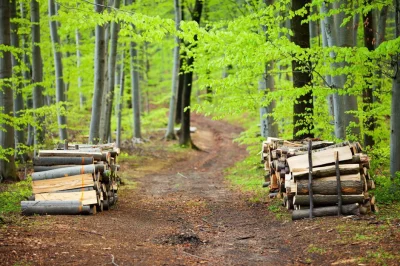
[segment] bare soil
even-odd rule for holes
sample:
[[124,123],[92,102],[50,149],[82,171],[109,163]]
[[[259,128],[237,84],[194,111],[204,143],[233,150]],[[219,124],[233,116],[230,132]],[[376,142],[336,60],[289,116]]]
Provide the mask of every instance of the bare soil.
[[202,151],[171,151],[170,144],[154,138],[151,145],[135,146],[132,152],[138,156],[121,161],[122,174],[126,184],[119,193],[119,202],[114,209],[90,216],[49,216],[21,217],[17,223],[0,226],[0,265],[229,265],[385,265],[400,265],[400,220],[381,221],[373,217],[334,217],[293,222],[285,218],[278,218],[268,201],[253,203],[248,200],[248,196],[233,188],[224,178],[224,170],[247,156],[246,149],[231,142],[241,132],[241,128],[221,121],[213,121],[200,115],[193,115],[191,124],[199,129],[192,136],[195,143]]

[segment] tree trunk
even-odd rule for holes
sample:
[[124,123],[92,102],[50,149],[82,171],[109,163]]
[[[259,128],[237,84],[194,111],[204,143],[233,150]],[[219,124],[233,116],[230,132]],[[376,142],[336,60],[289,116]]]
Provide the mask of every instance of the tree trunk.
[[130,54],[131,58],[130,62],[131,74],[131,83],[133,116],[133,129],[134,135],[133,133],[134,138],[139,139],[141,139],[141,133],[140,110],[140,98],[139,79],[139,75],[137,63],[137,45],[135,42],[131,42],[130,45]]
[[119,80],[120,85],[119,96],[117,106],[117,113],[116,111],[117,116],[117,120],[116,139],[116,147],[119,148],[121,147],[121,117],[123,105],[124,88],[125,78],[124,65],[125,51],[122,51],[121,55],[120,74],[120,82]]
[[104,58],[105,60],[104,65],[105,69],[104,70],[104,80],[102,96],[102,105],[100,117],[99,132],[99,139],[101,143],[105,143],[107,140],[107,134],[105,126],[106,114],[106,109],[108,108],[108,104],[109,90],[108,92],[109,85],[109,81],[108,77],[109,73],[108,69],[109,53],[110,30],[110,23],[106,23],[105,25],[104,23],[105,33],[105,53]]
[[[0,145],[1,149],[0,158],[0,182],[3,178],[14,180],[17,178],[16,168],[13,149],[15,148],[14,131],[12,124],[6,122],[6,121],[1,124],[0,137]],[[2,80],[2,84],[0,92],[0,107],[3,115],[13,116],[13,96],[12,85],[9,79],[12,77],[12,72],[11,51],[3,51],[0,60],[0,80]],[[9,47],[11,43],[10,38],[10,1],[0,1],[0,46],[4,46]],[[3,118],[3,121],[9,119]]]
[[[14,90],[14,117],[18,119],[21,117],[21,113],[24,109],[24,102],[22,90],[24,86],[24,82],[22,74],[22,70],[20,68],[20,62],[23,62],[23,57],[21,53],[17,58],[15,55],[12,55],[12,68],[14,72],[14,77],[19,79],[13,84]],[[13,22],[15,23],[11,23],[11,46],[17,48],[19,48],[18,23]],[[15,128],[15,148],[17,154],[19,149],[19,145],[25,144],[25,133],[23,129]],[[18,19],[17,11],[16,6],[16,0],[11,0],[11,19]],[[16,155],[17,159],[20,156]]]
[[[313,125],[308,121],[312,120],[313,112],[313,96],[311,88],[307,89],[307,86],[311,85],[311,76],[309,71],[305,70],[300,70],[300,68],[309,67],[306,62],[292,60],[293,80],[293,87],[306,91],[303,95],[297,98],[294,104],[293,117],[294,130],[293,135],[294,139],[303,139],[309,137],[313,138],[312,128],[313,130]],[[305,18],[298,15],[293,17],[291,26],[294,34],[291,41],[302,48],[310,48],[310,44],[309,23],[301,23]],[[292,11],[296,11],[311,3],[311,1],[309,0],[292,1]]]
[[[62,53],[57,50],[57,46],[60,46],[60,42],[58,34],[57,26],[57,22],[51,18],[56,15],[55,6],[54,0],[48,0],[48,5],[49,5],[48,9],[50,21],[50,29],[52,46],[54,58],[54,62],[56,79],[56,100],[57,104],[64,103],[65,101],[65,93],[64,89],[65,89],[64,83],[62,59]],[[62,141],[68,139],[67,135],[66,122],[66,117],[63,113],[62,115],[60,110],[61,106],[59,105],[57,114],[59,131],[59,137]],[[64,108],[66,106],[63,104]]]
[[[113,21],[110,27],[111,36],[110,43],[110,52],[108,62],[108,94],[106,99],[106,103],[105,124],[104,122],[105,130],[105,136],[104,140],[108,139],[111,135],[111,120],[112,112],[114,97],[115,83],[116,63],[117,51],[118,41],[118,37],[119,25]],[[119,9],[120,5],[120,0],[114,0],[114,8]]]
[[[400,103],[400,54],[398,53],[394,55],[394,63],[395,61],[394,72],[397,74],[393,80],[392,89],[391,114],[391,120],[390,153],[390,171],[392,179],[396,178],[396,172],[400,171]],[[400,38],[400,0],[395,0],[395,38]]]
[[78,29],[75,30],[76,48],[76,57],[78,73],[78,87],[80,103],[80,110],[83,110],[84,106],[86,102],[85,96],[83,95],[82,88],[82,77],[81,72],[82,70],[80,69],[81,65],[81,61],[80,42],[80,34],[78,30]]
[[[180,57],[179,53],[180,49],[179,44],[180,46],[180,40],[178,36],[175,36],[174,58],[173,59],[172,83],[171,95],[169,109],[169,113],[167,130],[165,136],[166,139],[176,139],[174,127],[176,114],[177,104],[177,95],[179,80],[179,62]],[[179,30],[181,18],[181,8],[178,0],[174,0],[175,12],[175,26],[177,33]]]
[[[375,43],[375,31],[374,33],[375,25],[375,20],[373,16],[373,11],[371,10],[366,14],[364,16],[364,23],[363,27],[364,31],[364,45],[369,51],[373,51],[375,48],[374,41]],[[372,72],[368,72],[367,76],[365,78],[366,82],[366,86],[363,90],[363,110],[365,113],[370,112],[373,104],[373,85],[370,80],[372,77]],[[373,140],[372,134],[375,128],[375,122],[376,120],[374,116],[370,114],[365,116],[365,120],[363,123],[365,127],[364,134],[364,147],[373,147],[374,143],[374,138]],[[368,3],[371,4],[371,0],[369,0]]]
[[[187,66],[189,69],[184,75],[184,82],[182,104],[182,121],[179,138],[179,144],[186,146],[192,146],[190,134],[190,104],[192,87],[193,79],[193,72],[192,67],[194,62],[194,58],[192,55],[187,61]],[[196,22],[200,25],[200,20],[203,6],[203,2],[200,0],[196,0],[194,8],[192,15],[192,20]],[[195,43],[197,40],[197,34],[194,37]],[[196,48],[196,44],[192,45],[192,49]]]
[[[318,179],[314,179],[312,183],[312,187],[313,193],[317,194],[328,195],[337,195],[338,190],[336,184],[337,184],[336,180],[332,180],[333,178],[322,178]],[[364,187],[364,185],[360,178],[356,181],[347,180],[343,180],[340,182],[341,186],[341,190],[343,195],[355,195],[362,194]],[[295,191],[297,195],[308,195],[309,191],[308,186],[308,180],[297,180],[296,183],[297,190]],[[341,178],[345,178],[347,176],[341,176]],[[299,205],[304,205],[303,203]],[[325,181],[330,180],[332,181]]]
[[[180,124],[182,120],[182,102],[183,98],[184,78],[184,72],[183,65],[184,61],[183,59],[186,55],[185,51],[179,61],[179,71],[178,78],[177,100],[176,103],[176,113],[175,122],[176,124]],[[181,0],[181,21],[185,21],[184,12],[184,8],[185,0]]]
[[89,165],[75,166],[69,167],[56,169],[43,172],[36,172],[32,174],[32,180],[35,181],[49,179],[59,178],[63,178],[69,176],[81,175],[86,174],[94,174],[96,169],[96,165],[92,164],[93,165]]
[[34,157],[33,160],[33,164],[36,166],[44,166],[63,165],[84,165],[91,164],[95,163],[93,157]]
[[[100,25],[96,25],[95,32],[96,39],[95,41],[95,45],[94,82],[94,91],[92,105],[92,111],[90,127],[89,140],[90,143],[98,143],[99,141],[100,133],[99,128],[101,111],[102,107],[102,97],[104,85],[105,58],[105,44],[104,27]],[[95,0],[95,11],[98,13],[102,13],[104,9],[104,0]]]
[[58,215],[62,214],[66,215],[83,214],[90,214],[90,206],[82,206],[82,202],[78,201],[21,201],[21,205],[22,215],[32,215],[36,214],[49,215]]
[[[32,99],[33,97],[33,107],[35,111],[40,108],[44,105],[43,88],[41,84],[40,84],[43,80],[43,68],[41,55],[40,40],[40,16],[39,3],[35,0],[31,0],[30,6],[31,6],[31,16],[32,46],[32,80],[34,84]],[[34,143],[35,145],[43,143],[44,139],[44,130],[34,127]],[[37,114],[36,113],[37,124],[43,124],[44,119]]]

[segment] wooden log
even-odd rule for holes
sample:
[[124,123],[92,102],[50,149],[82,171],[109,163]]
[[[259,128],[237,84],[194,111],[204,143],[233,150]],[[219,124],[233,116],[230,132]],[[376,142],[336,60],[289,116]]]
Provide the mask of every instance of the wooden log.
[[35,194],[35,201],[47,201],[51,200],[62,201],[79,201],[84,205],[97,204],[98,202],[97,198],[96,191],[92,190],[94,191],[71,192],[67,193],[51,193]]
[[[356,174],[358,175],[341,176],[341,191],[343,195],[348,195],[361,194],[364,190],[364,185],[360,178],[360,174]],[[337,184],[336,177],[327,177],[325,178],[313,179],[312,189],[315,194],[332,195],[337,195]],[[305,180],[297,180],[296,183],[296,187],[294,192],[298,195],[308,195],[308,182]]]
[[313,218],[313,212],[314,204],[313,200],[314,200],[313,194],[314,194],[313,188],[312,171],[313,167],[312,148],[312,143],[313,142],[309,141],[308,154],[309,171],[308,186],[308,190],[309,200],[308,200],[310,208],[309,214],[309,218]]
[[76,192],[89,191],[93,191],[94,189],[94,187],[84,187],[84,188],[68,189],[66,190],[54,191],[54,193],[61,193]]
[[[338,203],[338,199],[337,195],[325,195],[315,194],[314,193],[313,198],[314,205],[319,206],[330,206],[335,205]],[[361,195],[342,195],[342,200],[343,204],[363,203],[364,199],[364,194],[359,194]],[[293,197],[293,204],[298,205],[305,206],[309,206],[309,196],[307,195],[297,195]]]
[[371,179],[369,180],[367,180],[366,184],[367,182],[367,188],[368,190],[375,189],[375,184],[373,180]]
[[102,152],[90,152],[71,150],[40,150],[39,153],[39,157],[92,157],[96,160],[101,160],[102,156]]
[[78,165],[54,165],[52,166],[34,166],[33,170],[35,171],[33,172],[42,172],[58,169],[63,168],[67,168],[76,166]]
[[104,144],[69,144],[69,147],[75,147],[75,145],[79,145],[79,148],[98,148],[109,149],[113,149],[115,147],[115,143],[108,143]]
[[89,148],[79,147],[79,151],[84,152],[90,152],[97,153],[101,152],[99,153],[103,152],[103,149],[99,148]]
[[93,165],[87,165],[77,166],[65,168],[56,169],[48,171],[42,172],[33,173],[32,175],[32,179],[33,181],[40,180],[58,178],[83,174],[94,174],[95,172],[95,165],[91,164]]
[[[324,207],[314,208],[312,213],[314,217],[332,216],[336,216],[338,212],[338,207],[336,206],[331,206],[327,207]],[[342,207],[342,214],[347,215],[360,215],[359,204],[355,203],[356,204],[344,205]],[[292,213],[292,220],[297,220],[307,218],[309,217],[309,210],[294,210]]]
[[93,161],[93,157],[35,157],[34,156],[33,161],[34,166],[43,166],[64,165],[86,165],[93,164],[94,160]]
[[67,215],[80,214],[90,214],[90,206],[82,206],[81,202],[77,201],[21,201],[21,209],[23,215],[45,214],[54,215],[63,214]]
[[[313,167],[328,164],[334,163],[334,152],[337,151],[341,154],[340,161],[352,160],[353,156],[349,146],[345,146],[343,147],[333,148],[317,152],[312,152]],[[291,170],[297,168],[308,168],[308,154],[303,154],[305,155],[296,156],[288,158],[287,162]]]
[[337,152],[335,152],[335,162],[337,187],[336,192],[337,192],[338,200],[338,216],[342,215],[341,214],[341,211],[343,203],[342,194],[342,190],[340,174],[339,163],[339,153]]
[[50,179],[36,180],[32,182],[32,189],[34,194],[43,193],[56,192],[54,191],[73,189],[77,188],[92,187],[94,186],[93,178],[92,174],[84,174],[82,175],[78,175],[58,178],[54,179]]
[[[316,167],[312,169],[312,173],[313,179],[318,178],[325,177],[336,176],[336,169],[335,165],[330,165],[332,166]],[[356,174],[360,173],[360,168],[359,164],[342,164],[344,165],[339,165],[339,169],[340,173],[341,176],[346,175]],[[309,174],[308,168],[294,168],[296,169],[292,169],[293,174],[293,178],[297,180],[300,179],[304,179],[308,178],[308,174]]]

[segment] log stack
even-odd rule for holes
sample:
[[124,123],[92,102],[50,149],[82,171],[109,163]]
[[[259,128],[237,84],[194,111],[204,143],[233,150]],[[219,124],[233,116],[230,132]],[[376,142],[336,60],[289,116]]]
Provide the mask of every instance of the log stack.
[[[310,204],[312,209],[312,216],[326,216],[340,213],[345,214],[365,214],[377,210],[374,197],[370,196],[369,190],[376,187],[368,172],[370,165],[370,159],[363,151],[359,143],[342,142],[337,144],[327,141],[315,140],[309,145],[309,140],[301,141],[288,141],[269,137],[262,145],[262,161],[266,173],[264,186],[268,186],[270,190],[270,197],[280,197],[287,209],[293,209],[292,220],[310,217]],[[310,174],[309,169],[310,160],[313,168]],[[311,160],[309,158],[309,149],[311,154]],[[308,191],[311,184],[312,191]],[[312,194],[312,203],[309,199]],[[337,156],[337,166],[335,155]]]
[[117,158],[120,152],[113,144],[88,145],[82,144],[76,144],[70,145],[67,143],[58,147],[54,150],[40,150],[37,157],[33,158],[34,172],[32,175],[32,186],[33,192],[32,201],[21,201],[22,213],[26,215],[39,214],[94,214],[99,211],[107,210],[116,203],[118,196],[117,197],[119,179],[118,174],[119,166],[117,163]]

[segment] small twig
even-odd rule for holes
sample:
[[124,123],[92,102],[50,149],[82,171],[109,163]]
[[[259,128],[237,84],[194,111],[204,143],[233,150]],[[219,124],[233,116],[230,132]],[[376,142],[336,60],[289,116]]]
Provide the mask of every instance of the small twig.
[[254,235],[249,235],[251,236],[247,236],[236,238],[236,240],[244,240],[252,238],[256,238],[255,237]]
[[114,256],[111,254],[110,253],[111,257],[111,261],[112,259],[111,264],[115,266],[120,266],[114,262]]
[[190,253],[183,251],[181,252],[183,253],[190,256],[203,260],[208,261],[208,259],[203,258]]
[[178,172],[177,175],[181,176],[185,178],[189,178],[187,177],[182,174]]

